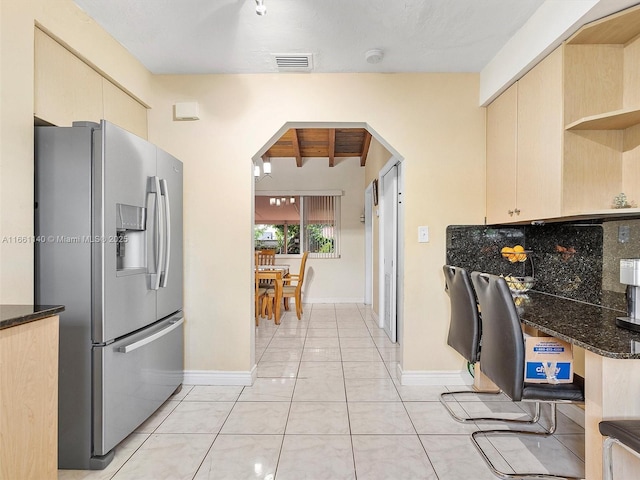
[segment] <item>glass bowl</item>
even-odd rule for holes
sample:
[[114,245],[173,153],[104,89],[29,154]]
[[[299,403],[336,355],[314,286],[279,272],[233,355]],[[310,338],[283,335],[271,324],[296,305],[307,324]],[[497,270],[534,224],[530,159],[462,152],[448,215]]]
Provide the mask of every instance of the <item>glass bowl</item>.
[[518,277],[516,276],[505,276],[505,281],[511,292],[515,294],[522,294],[530,290],[535,284],[535,279],[531,276]]

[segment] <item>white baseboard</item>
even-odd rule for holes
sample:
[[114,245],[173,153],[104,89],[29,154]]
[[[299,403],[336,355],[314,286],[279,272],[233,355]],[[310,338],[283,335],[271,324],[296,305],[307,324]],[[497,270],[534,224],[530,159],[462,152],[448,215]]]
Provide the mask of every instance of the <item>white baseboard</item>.
[[183,383],[186,385],[206,385],[229,386],[251,386],[257,377],[257,367],[255,364],[251,371],[220,371],[198,370],[185,370]]
[[559,412],[565,415],[583,428],[585,427],[585,411],[577,405],[573,404],[557,404],[557,408]]
[[310,298],[305,296],[303,299],[303,302],[308,304],[315,303],[323,304],[330,303],[342,304],[351,303],[364,304],[364,297],[352,298]]
[[401,385],[426,386],[453,385],[473,385],[473,379],[469,373],[463,370],[441,371],[404,371],[399,363],[397,369],[398,378],[400,379]]

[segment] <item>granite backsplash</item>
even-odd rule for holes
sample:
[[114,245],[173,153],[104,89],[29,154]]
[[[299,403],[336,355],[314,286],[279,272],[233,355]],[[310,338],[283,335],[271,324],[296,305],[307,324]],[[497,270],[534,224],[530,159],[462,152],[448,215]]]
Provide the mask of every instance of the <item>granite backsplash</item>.
[[[520,276],[533,275],[536,281],[535,290],[585,302],[608,306],[620,307],[624,300],[620,294],[624,292],[624,286],[619,283],[619,259],[624,258],[640,258],[640,219],[616,221],[595,221],[583,223],[558,223],[539,225],[511,226],[448,226],[447,231],[447,246],[446,263],[463,267],[470,271],[482,271],[496,274]],[[502,257],[500,252],[503,246],[512,247],[517,244],[522,245],[528,252],[527,261],[512,263]]]
[[502,257],[501,252],[502,247],[519,244],[526,248],[525,227],[498,227],[476,226],[448,226],[447,231],[447,264],[466,268],[469,272],[477,271],[506,275],[522,276],[527,274],[525,269],[529,262],[519,263],[511,263]]

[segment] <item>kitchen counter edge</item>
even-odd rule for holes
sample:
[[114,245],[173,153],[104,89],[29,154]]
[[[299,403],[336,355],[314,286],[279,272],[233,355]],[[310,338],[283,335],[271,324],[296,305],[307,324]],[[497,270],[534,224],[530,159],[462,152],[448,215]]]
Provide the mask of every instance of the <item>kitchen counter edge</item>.
[[626,314],[619,310],[573,300],[541,292],[531,291],[529,295],[530,299],[522,308],[518,308],[519,317],[523,323],[535,328],[541,332],[568,342],[604,357],[619,359],[640,359],[640,333],[619,327],[615,323],[615,318]]
[[60,313],[64,311],[65,307],[61,305],[27,305],[5,304],[0,304],[0,330],[17,326],[27,323],[40,320]]

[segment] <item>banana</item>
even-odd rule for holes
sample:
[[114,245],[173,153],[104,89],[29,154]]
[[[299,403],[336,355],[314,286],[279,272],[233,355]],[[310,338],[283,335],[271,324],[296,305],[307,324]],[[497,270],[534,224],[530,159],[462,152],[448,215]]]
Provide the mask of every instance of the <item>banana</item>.
[[509,276],[504,277],[507,284],[512,290],[519,291],[525,291],[531,288],[530,282],[524,281],[520,281],[517,277]]

